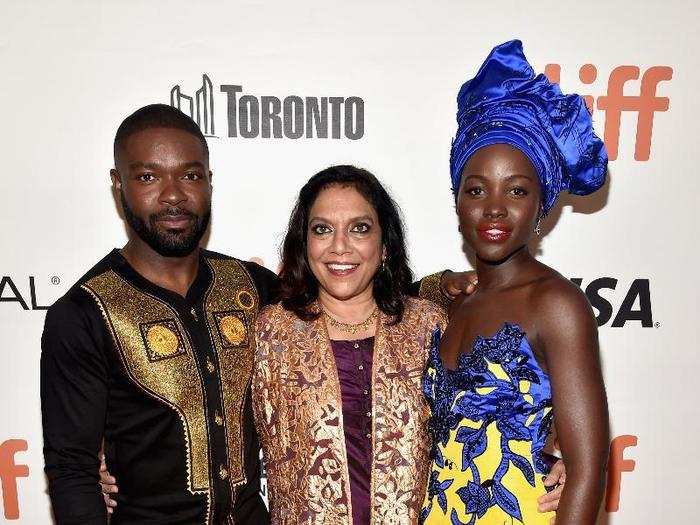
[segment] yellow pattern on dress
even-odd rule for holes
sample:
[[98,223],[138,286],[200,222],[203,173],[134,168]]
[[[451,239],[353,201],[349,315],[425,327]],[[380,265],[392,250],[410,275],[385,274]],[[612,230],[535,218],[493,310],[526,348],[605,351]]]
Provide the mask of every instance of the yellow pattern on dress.
[[547,492],[542,481],[545,466],[536,460],[547,434],[552,417],[549,379],[537,364],[524,334],[517,326],[507,324],[494,338],[478,340],[472,355],[463,357],[456,372],[445,370],[440,360],[437,341],[431,350],[424,388],[433,412],[431,424],[435,440],[431,475],[422,514],[425,524],[476,525],[549,525],[554,513],[539,513],[536,499]]

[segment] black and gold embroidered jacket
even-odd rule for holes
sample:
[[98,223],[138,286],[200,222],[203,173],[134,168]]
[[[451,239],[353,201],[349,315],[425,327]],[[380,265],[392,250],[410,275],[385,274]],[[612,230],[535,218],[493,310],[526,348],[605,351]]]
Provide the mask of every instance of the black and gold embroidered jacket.
[[277,277],[265,267],[202,250],[198,274],[185,298],[143,279],[115,249],[48,310],[42,339],[41,390],[45,461],[51,499],[57,524],[106,524],[106,511],[98,483],[98,454],[103,438],[106,461],[120,488],[112,524],[265,524],[269,519],[260,494],[259,446],[253,425],[249,388],[253,356],[253,327],[258,310],[275,296]]

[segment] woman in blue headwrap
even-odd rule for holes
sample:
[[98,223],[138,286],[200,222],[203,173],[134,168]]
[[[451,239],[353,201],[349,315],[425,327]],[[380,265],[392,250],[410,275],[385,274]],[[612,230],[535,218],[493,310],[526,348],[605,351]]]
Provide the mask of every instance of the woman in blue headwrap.
[[604,185],[608,159],[603,144],[593,131],[590,115],[579,95],[565,95],[543,75],[535,75],[517,40],[495,47],[474,78],[463,85],[458,96],[458,129],[451,151],[451,174],[460,230],[466,243],[475,252],[479,290],[453,303],[449,325],[441,339],[436,333],[423,388],[431,408],[432,470],[421,518],[427,523],[476,524],[548,524],[554,515],[538,513],[536,500],[545,490],[541,479],[548,469],[543,450],[554,421],[568,474],[556,518],[557,524],[594,524],[603,491],[608,441],[607,403],[600,366],[596,320],[584,295],[572,283],[551,268],[535,260],[527,246],[561,191],[585,196]]

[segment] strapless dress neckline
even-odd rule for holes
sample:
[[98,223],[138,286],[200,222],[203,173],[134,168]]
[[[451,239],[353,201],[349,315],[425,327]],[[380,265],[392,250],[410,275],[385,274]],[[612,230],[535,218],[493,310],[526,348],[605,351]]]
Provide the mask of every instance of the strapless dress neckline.
[[433,439],[431,476],[421,518],[424,523],[447,523],[471,525],[486,525],[507,523],[548,524],[551,515],[537,512],[537,496],[545,492],[540,475],[548,471],[549,463],[543,459],[542,452],[553,418],[549,377],[538,364],[525,333],[518,324],[507,322],[491,337],[477,336],[470,352],[461,354],[453,371],[445,367],[439,352],[440,332],[434,334],[423,384],[424,394],[431,409],[430,431]]

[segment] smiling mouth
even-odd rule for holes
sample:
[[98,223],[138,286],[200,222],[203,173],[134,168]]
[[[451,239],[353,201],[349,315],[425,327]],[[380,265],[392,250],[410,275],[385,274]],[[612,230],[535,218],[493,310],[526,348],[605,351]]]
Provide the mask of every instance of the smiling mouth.
[[477,230],[478,235],[483,239],[489,242],[503,242],[507,240],[511,235],[512,231],[499,228],[489,228],[487,229],[481,229]]
[[333,262],[331,263],[325,263],[325,265],[328,270],[332,275],[340,277],[346,276],[354,272],[360,264],[346,263],[339,263]]

